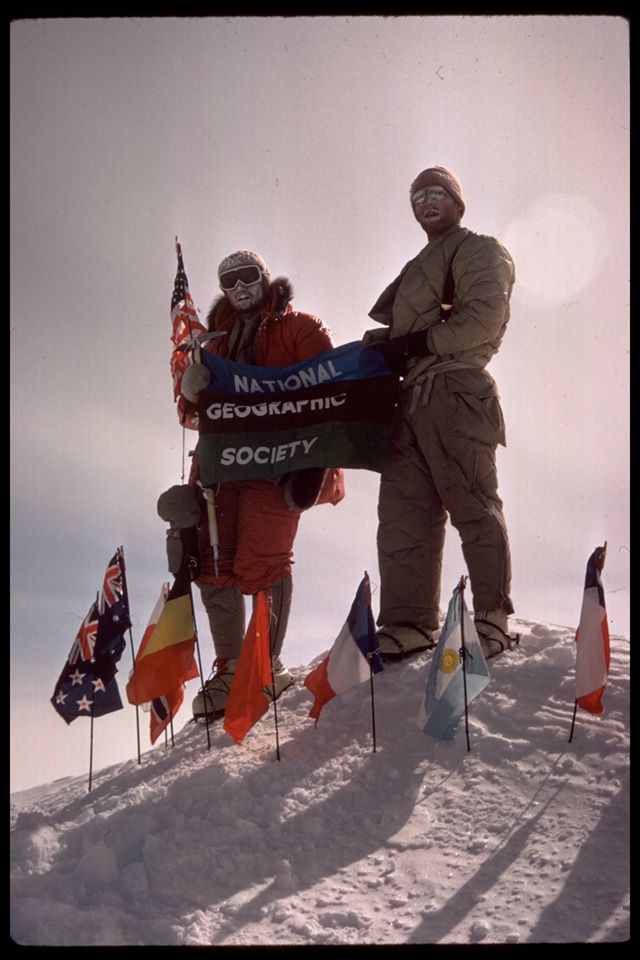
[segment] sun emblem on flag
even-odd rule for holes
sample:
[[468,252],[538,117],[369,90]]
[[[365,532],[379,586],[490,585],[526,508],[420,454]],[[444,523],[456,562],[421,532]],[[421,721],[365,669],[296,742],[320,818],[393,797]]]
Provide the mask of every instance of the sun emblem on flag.
[[440,670],[445,673],[451,673],[459,666],[460,660],[458,653],[450,648],[445,648],[440,659]]

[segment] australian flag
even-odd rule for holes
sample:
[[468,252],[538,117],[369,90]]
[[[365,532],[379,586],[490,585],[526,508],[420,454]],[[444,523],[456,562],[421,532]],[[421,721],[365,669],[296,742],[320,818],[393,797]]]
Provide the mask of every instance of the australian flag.
[[64,667],[56,684],[51,701],[55,709],[69,725],[78,716],[98,717],[123,708],[115,676],[118,662],[126,645],[124,633],[131,626],[124,568],[123,550],[119,547],[107,566],[102,586],[79,629]]

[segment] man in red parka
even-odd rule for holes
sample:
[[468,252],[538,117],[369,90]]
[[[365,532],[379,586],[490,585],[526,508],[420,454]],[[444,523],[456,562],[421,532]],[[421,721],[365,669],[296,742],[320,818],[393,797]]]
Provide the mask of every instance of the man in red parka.
[[[301,511],[319,502],[338,503],[344,495],[342,471],[334,469],[312,468],[295,472],[277,480],[248,480],[220,483],[215,488],[215,506],[219,540],[219,559],[215,572],[205,503],[199,528],[202,571],[197,582],[209,620],[216,656],[212,675],[193,701],[193,717],[222,717],[245,633],[245,597],[264,590],[271,604],[271,648],[273,656],[275,691],[267,691],[276,698],[294,682],[280,658],[291,605],[293,548]],[[316,356],[334,346],[329,330],[317,317],[294,310],[291,304],[293,293],[290,281],[283,277],[273,280],[264,259],[250,250],[239,250],[226,257],[217,268],[221,292],[208,313],[208,329],[226,334],[208,341],[203,348],[239,363],[278,368]],[[198,394],[208,384],[209,372],[204,365],[196,363],[187,368],[180,384],[186,411],[198,402]],[[195,487],[199,478],[197,450],[188,483]]]

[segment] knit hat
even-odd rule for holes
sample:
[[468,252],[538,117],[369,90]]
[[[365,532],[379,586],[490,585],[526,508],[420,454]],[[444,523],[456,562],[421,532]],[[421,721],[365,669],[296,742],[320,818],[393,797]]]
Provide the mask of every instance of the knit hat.
[[227,271],[235,269],[239,267],[250,265],[257,265],[262,272],[267,282],[270,282],[271,276],[268,268],[264,260],[257,254],[248,250],[238,250],[223,259],[218,268],[218,276]]
[[437,185],[442,187],[449,193],[462,209],[462,213],[464,214],[466,207],[462,192],[462,188],[460,183],[456,177],[448,170],[441,166],[435,166],[426,169],[420,173],[411,185],[410,192],[412,194],[416,191],[428,185]]

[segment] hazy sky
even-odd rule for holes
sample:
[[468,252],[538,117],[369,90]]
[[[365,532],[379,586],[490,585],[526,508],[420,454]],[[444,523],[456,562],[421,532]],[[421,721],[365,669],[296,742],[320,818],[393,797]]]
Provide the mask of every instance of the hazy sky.
[[[587,557],[606,538],[609,549],[603,576],[612,633],[629,634],[629,218],[629,93],[628,22],[616,16],[424,17],[160,18],[23,20],[11,24],[11,636],[12,790],[85,771],[89,763],[88,721],[67,726],[48,703],[58,675],[115,547],[125,545],[136,648],[167,573],[164,523],[156,514],[157,496],[181,478],[183,437],[174,408],[169,371],[169,307],[176,265],[173,238],[180,236],[193,298],[204,315],[216,293],[216,264],[237,247],[254,249],[295,287],[295,305],[324,319],[338,344],[361,338],[377,295],[426,241],[408,205],[409,184],[427,165],[447,165],[462,181],[467,207],[463,225],[500,238],[515,259],[517,277],[509,329],[490,370],[498,382],[507,426],[507,448],[499,451],[500,488],[512,544],[515,616],[571,626],[578,622]],[[292,665],[308,662],[331,645],[344,620],[365,568],[377,583],[376,535],[377,474],[348,472],[346,498],[338,507],[320,506],[303,516],[296,545],[294,604],[284,653]],[[135,756],[135,709],[128,706],[95,723],[95,765]],[[457,532],[449,528],[443,581],[442,609],[464,569]],[[200,644],[206,673],[212,660],[212,640],[199,607]],[[196,683],[191,682],[177,726],[188,720]],[[122,696],[132,657],[127,650],[118,675]],[[147,717],[142,718],[142,747],[149,748]]]

